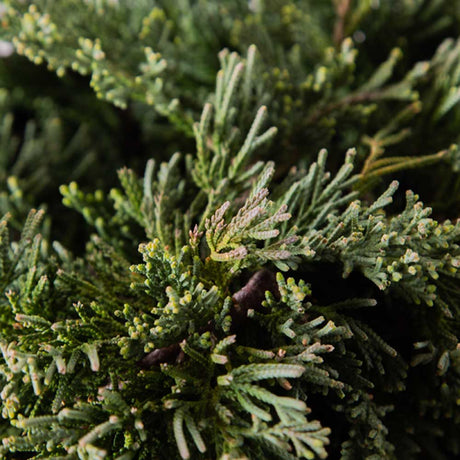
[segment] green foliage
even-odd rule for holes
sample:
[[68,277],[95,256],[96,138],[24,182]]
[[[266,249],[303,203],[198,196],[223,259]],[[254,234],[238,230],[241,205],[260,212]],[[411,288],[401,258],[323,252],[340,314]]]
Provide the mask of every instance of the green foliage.
[[456,0],[341,0],[179,1],[69,0],[58,2],[9,0],[0,4],[1,37],[14,47],[13,55],[0,58],[0,284],[0,389],[2,458],[119,459],[343,459],[452,458],[459,455],[460,391],[460,192],[458,136],[460,121],[460,3]]

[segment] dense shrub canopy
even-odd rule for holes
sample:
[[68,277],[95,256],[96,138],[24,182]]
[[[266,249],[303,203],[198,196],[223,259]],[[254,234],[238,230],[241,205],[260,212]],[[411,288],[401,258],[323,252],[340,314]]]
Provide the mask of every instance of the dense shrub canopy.
[[460,1],[456,0],[36,0],[10,0],[1,2],[0,91],[0,377],[2,458],[119,459],[386,459],[451,458],[460,455],[460,153],[457,146],[460,130]]

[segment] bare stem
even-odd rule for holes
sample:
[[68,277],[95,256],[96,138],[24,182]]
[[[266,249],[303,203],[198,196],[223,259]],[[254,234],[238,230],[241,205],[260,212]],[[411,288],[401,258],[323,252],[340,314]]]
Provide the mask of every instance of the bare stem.
[[333,37],[334,42],[337,47],[341,44],[344,38],[345,34],[345,24],[346,20],[351,4],[351,0],[336,0],[335,2],[336,12],[337,16],[334,28]]

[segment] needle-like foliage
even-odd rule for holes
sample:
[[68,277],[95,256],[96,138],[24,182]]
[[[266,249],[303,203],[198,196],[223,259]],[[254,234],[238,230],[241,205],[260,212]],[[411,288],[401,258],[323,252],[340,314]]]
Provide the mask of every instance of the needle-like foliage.
[[460,455],[460,197],[460,155],[457,146],[460,123],[460,5],[458,0],[330,0],[226,0],[218,2],[203,0],[102,0],[30,1],[8,0],[0,3],[0,162],[0,411],[0,458],[88,460],[207,459],[448,459]]

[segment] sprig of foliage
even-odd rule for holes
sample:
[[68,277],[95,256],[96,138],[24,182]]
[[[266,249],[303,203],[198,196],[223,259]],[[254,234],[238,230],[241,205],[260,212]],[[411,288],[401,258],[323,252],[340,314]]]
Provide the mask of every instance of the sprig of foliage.
[[[0,175],[5,183],[0,203],[6,213],[0,223],[0,403],[2,414],[0,456],[7,458],[128,459],[215,458],[228,459],[363,458],[445,458],[459,454],[459,305],[460,227],[457,202],[458,179],[459,61],[458,28],[458,0],[348,1],[314,2],[307,0],[194,2],[81,0],[61,2],[9,0],[1,9],[2,38],[11,41],[16,53],[1,63]],[[86,242],[86,226],[78,220],[66,222],[64,242],[52,241],[42,208],[26,213],[30,202],[47,200],[53,221],[63,222],[59,206],[46,197],[60,169],[67,182],[80,175],[82,180],[61,187],[64,205],[78,211],[95,234]],[[123,149],[129,165],[119,171],[119,186],[106,193],[111,183],[104,159],[116,165]],[[404,188],[420,190],[427,207],[409,190],[403,205],[397,182]],[[142,177],[135,172],[141,162],[150,157]],[[429,189],[436,177],[444,177],[443,183]]]

